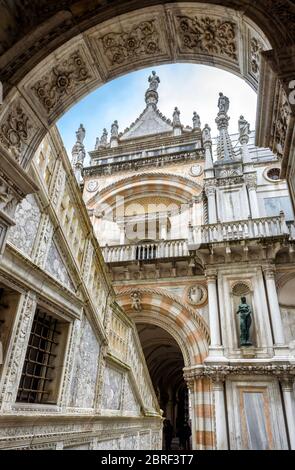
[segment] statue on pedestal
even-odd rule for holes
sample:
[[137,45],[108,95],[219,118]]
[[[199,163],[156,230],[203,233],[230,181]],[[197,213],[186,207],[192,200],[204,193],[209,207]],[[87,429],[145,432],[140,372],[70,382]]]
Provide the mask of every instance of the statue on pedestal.
[[227,97],[220,92],[219,94],[219,98],[218,103],[219,113],[227,113],[229,108],[229,101],[228,97]]
[[241,315],[240,316],[240,346],[249,346],[253,345],[249,338],[250,327],[252,322],[252,310],[250,306],[246,301],[246,297],[241,297],[241,302],[236,313]]
[[160,81],[159,77],[157,76],[155,71],[152,71],[152,75],[148,78],[149,83],[149,87],[147,91],[156,91],[159,85]]

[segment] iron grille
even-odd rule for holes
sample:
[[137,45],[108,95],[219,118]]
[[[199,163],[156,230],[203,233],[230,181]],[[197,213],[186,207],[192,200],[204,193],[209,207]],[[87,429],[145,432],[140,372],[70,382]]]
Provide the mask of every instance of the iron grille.
[[55,368],[56,355],[58,344],[57,339],[61,332],[57,330],[58,324],[58,320],[45,312],[38,309],[35,315],[30,336],[17,397],[17,401],[29,403],[51,403],[51,394],[50,383],[53,379],[52,375]]

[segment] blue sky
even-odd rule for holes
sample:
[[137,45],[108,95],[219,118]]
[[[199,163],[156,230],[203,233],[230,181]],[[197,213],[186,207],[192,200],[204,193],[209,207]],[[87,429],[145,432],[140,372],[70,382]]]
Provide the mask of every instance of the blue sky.
[[218,93],[222,91],[230,100],[229,116],[231,117],[229,130],[233,133],[237,132],[237,120],[242,113],[250,123],[251,130],[255,129],[256,101],[256,94],[241,78],[217,68],[202,65],[188,64],[172,64],[148,68],[125,75],[106,84],[85,97],[74,106],[58,121],[57,125],[63,139],[65,147],[70,157],[72,148],[75,142],[75,132],[82,122],[86,130],[85,145],[87,152],[94,149],[96,137],[100,137],[105,126],[110,134],[111,123],[117,118],[119,125],[119,133],[127,127],[135,120],[145,107],[144,95],[148,85],[147,79],[153,69],[160,78],[158,107],[165,116],[171,118],[175,106],[179,107],[182,124],[191,126],[193,111],[197,111],[201,119],[202,127],[207,123],[211,126],[213,136],[217,134],[215,119],[217,112]]

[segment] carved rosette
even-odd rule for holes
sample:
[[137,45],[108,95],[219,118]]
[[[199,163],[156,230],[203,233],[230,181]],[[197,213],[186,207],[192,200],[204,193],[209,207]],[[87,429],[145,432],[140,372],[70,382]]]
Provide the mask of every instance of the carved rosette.
[[68,59],[64,60],[61,64],[54,66],[50,72],[45,75],[39,80],[36,82],[32,88],[36,95],[48,114],[52,111],[53,108],[59,104],[59,100],[65,96],[63,95],[69,95],[76,86],[89,80],[92,76],[85,62],[82,57],[81,53],[77,50],[70,55]]
[[144,21],[135,26],[130,29],[120,33],[109,33],[101,37],[102,47],[111,66],[118,66],[124,64],[131,60],[137,59],[141,59],[145,56],[152,56],[160,52],[161,52],[159,45],[160,39],[160,35],[156,25],[156,19],[151,19],[153,20]]
[[202,16],[192,18],[187,16],[177,16],[176,21],[182,48],[185,50],[223,56],[236,62],[238,58],[237,51],[236,24],[230,21],[224,21],[219,19]]
[[17,102],[10,106],[0,125],[0,141],[18,163],[22,164],[23,157],[32,136],[36,130],[29,117],[26,113],[21,103]]

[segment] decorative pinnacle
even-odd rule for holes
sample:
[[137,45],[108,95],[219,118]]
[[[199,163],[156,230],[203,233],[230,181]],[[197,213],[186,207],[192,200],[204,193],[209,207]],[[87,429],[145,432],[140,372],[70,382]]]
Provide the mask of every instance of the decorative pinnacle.
[[150,75],[148,79],[149,85],[149,86],[145,94],[145,100],[147,105],[150,106],[150,105],[155,107],[158,101],[158,94],[157,89],[159,85],[160,81],[159,77],[157,76],[155,71],[152,71],[152,75]]
[[235,159],[235,155],[230,137],[228,133],[228,127],[230,118],[227,114],[229,107],[229,99],[224,95],[220,91],[219,95],[218,104],[219,111],[215,120],[217,127],[219,131],[219,135],[217,147],[218,160],[222,160],[226,161]]

